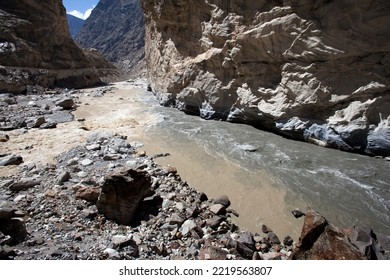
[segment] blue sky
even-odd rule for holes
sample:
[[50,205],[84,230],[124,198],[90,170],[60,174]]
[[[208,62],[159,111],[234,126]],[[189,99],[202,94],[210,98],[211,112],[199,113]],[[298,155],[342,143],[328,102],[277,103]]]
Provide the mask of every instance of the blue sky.
[[66,9],[68,14],[71,14],[75,16],[80,18],[85,19],[89,16],[92,10],[97,4],[100,0],[63,0],[63,5],[64,5]]

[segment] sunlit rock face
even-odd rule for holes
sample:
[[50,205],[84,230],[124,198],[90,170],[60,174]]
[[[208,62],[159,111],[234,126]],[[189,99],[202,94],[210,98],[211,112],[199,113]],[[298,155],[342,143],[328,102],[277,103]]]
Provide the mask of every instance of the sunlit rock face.
[[385,0],[328,1],[291,0],[280,1],[253,0],[249,1],[205,0],[198,1],[180,0],[141,0],[146,18],[146,60],[150,85],[163,103],[208,119],[221,119],[233,122],[244,122],[271,130],[289,137],[345,150],[386,156],[390,156],[390,2]]
[[101,83],[101,78],[106,70],[109,72],[115,68],[96,53],[82,50],[73,42],[68,28],[65,9],[60,0],[1,0],[0,5],[0,83],[0,91],[7,92],[19,92],[25,90],[26,85],[81,87]]

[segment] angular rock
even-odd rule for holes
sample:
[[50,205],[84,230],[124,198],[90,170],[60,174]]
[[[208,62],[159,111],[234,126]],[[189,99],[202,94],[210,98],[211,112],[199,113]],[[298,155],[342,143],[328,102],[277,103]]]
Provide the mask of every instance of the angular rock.
[[366,256],[367,259],[372,260],[384,259],[383,252],[381,252],[381,245],[376,235],[372,229],[366,228],[362,228],[357,228],[343,229],[342,232],[346,234],[351,242],[357,247],[362,254]]
[[9,186],[9,189],[14,192],[18,192],[21,191],[26,190],[40,184],[42,182],[29,179],[22,179],[22,180],[15,182]]
[[306,214],[304,223],[299,243],[289,258],[295,260],[362,260],[367,258],[354,246],[343,232],[333,225],[328,223],[326,219],[314,211],[310,209]]
[[177,214],[173,214],[169,219],[169,224],[173,225],[177,225],[180,226],[184,223],[185,219],[179,215]]
[[96,143],[100,144],[104,142],[104,141],[108,141],[110,139],[114,137],[115,136],[111,133],[107,132],[91,132],[87,137],[87,143]]
[[62,185],[64,183],[70,180],[68,179],[71,179],[71,176],[69,172],[68,171],[64,171],[62,172],[57,176],[57,180],[58,184]]
[[121,224],[128,225],[132,222],[133,216],[139,205],[143,200],[146,197],[150,194],[151,188],[151,179],[149,174],[144,171],[129,169],[122,169],[124,170],[110,174],[105,177],[105,181],[101,189],[101,193],[97,202],[97,206],[99,213],[103,214],[108,218],[116,221]]
[[239,242],[251,249],[254,250],[255,248],[255,242],[252,233],[251,233],[247,231],[241,234],[240,235]]
[[215,216],[207,220],[206,221],[206,225],[215,230],[216,229],[218,228],[221,223],[225,220],[226,220],[226,218],[219,216]]
[[227,258],[228,252],[224,250],[214,246],[206,246],[199,252],[199,256],[198,259],[201,260],[226,260]]
[[[122,235],[114,235],[111,240],[113,244],[115,249],[121,249],[127,247],[132,247],[135,251],[138,248],[136,243],[135,242],[131,237]],[[136,252],[135,254],[137,254]]]
[[293,210],[292,213],[295,218],[299,218],[305,215],[302,211],[295,209],[297,210]]
[[224,206],[221,204],[215,204],[211,206],[210,209],[211,212],[217,215],[222,215],[226,214],[226,210],[225,206]]
[[22,218],[12,218],[10,219],[1,219],[0,222],[0,232],[1,232],[6,235],[8,235],[12,238],[8,241],[7,241],[9,245],[14,245],[19,244],[19,243],[24,241],[28,235],[28,234],[25,223]]
[[97,202],[101,192],[101,189],[98,187],[88,187],[82,186],[76,191],[75,198],[77,199],[81,199],[92,203],[96,203]]
[[0,157],[0,166],[17,165],[21,165],[19,164],[23,163],[23,158],[21,156],[15,155],[8,155]]
[[304,224],[302,228],[299,247],[303,249],[309,248],[314,244],[317,239],[324,231],[324,230],[328,223],[326,219],[318,213],[310,209],[309,209],[305,216]]
[[180,230],[183,235],[184,236],[185,236],[193,229],[197,227],[197,225],[195,221],[193,220],[188,220],[184,222],[181,227]]
[[60,100],[55,103],[55,105],[60,107],[64,109],[64,110],[68,110],[72,109],[75,104],[73,99],[69,98],[65,98],[61,100]]
[[248,260],[252,259],[253,256],[255,251],[253,250],[255,249],[250,248],[244,244],[240,242],[236,242],[236,249],[241,256],[245,259],[249,259]]
[[38,128],[46,122],[46,121],[45,117],[41,116],[39,117],[38,117],[32,120],[28,125],[28,127],[33,128]]
[[271,232],[270,232],[267,234],[269,239],[272,245],[273,244],[281,244],[280,240],[279,239],[275,233]]

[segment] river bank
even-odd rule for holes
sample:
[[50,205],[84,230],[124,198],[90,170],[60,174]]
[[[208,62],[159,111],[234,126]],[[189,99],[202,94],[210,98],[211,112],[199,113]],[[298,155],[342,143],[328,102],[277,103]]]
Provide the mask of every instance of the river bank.
[[[182,141],[170,141],[162,131],[168,131],[164,125],[172,126],[171,117],[160,112],[161,107],[146,95],[144,82],[119,83],[113,86],[66,93],[76,102],[77,110],[72,112],[76,118],[73,122],[58,123],[55,129],[43,129],[26,127],[6,132],[8,138],[1,146],[1,154],[17,154],[23,158],[25,164],[1,167],[2,185],[2,199],[13,201],[29,216],[26,227],[36,233],[44,230],[44,234],[33,235],[33,241],[29,240],[30,249],[22,248],[15,252],[17,258],[31,258],[36,250],[42,250],[42,254],[38,253],[37,258],[118,258],[114,247],[122,248],[121,242],[133,244],[136,229],[132,229],[117,225],[107,220],[102,221],[93,204],[74,199],[75,185],[86,184],[98,187],[102,175],[135,160],[145,164],[159,186],[168,185],[166,189],[155,189],[163,202],[173,201],[161,215],[154,218],[151,224],[140,223],[148,233],[144,237],[164,241],[160,243],[147,243],[148,251],[155,257],[167,258],[165,250],[169,249],[163,231],[161,236],[152,237],[150,225],[156,223],[170,232],[182,232],[182,225],[195,214],[187,212],[183,218],[181,210],[200,208],[201,217],[199,235],[221,231],[221,237],[234,235],[237,240],[249,238],[255,247],[250,252],[263,258],[288,258],[293,249],[291,239],[298,240],[303,221],[294,219],[291,214],[292,208],[286,207],[286,189],[276,189],[275,182],[264,172],[252,172],[253,178],[233,161],[215,156],[215,152],[201,149],[189,141],[187,131]],[[90,147],[101,143],[87,143],[91,133],[107,131],[123,140],[127,139],[129,146],[123,146],[127,150],[112,162],[100,172],[86,159],[109,156]],[[182,243],[174,245],[185,249],[176,256],[187,258],[198,257],[204,244],[191,239],[191,244]],[[37,178],[41,181],[38,187],[23,189],[17,192],[7,189],[18,180],[24,178]],[[232,206],[226,213],[213,213],[211,209],[215,204],[215,199],[226,193]],[[232,254],[232,249],[237,250],[238,242],[224,247],[223,258],[239,258],[245,253]],[[119,258],[134,257],[132,250],[142,251],[142,242],[119,253]],[[59,176],[66,171],[71,174],[64,185],[59,184]],[[273,235],[283,237],[292,236],[287,241],[269,242]],[[240,146],[248,156],[256,152],[248,146]],[[102,227],[110,231],[88,231],[85,224],[98,229]],[[33,95],[26,105],[33,106],[32,102],[39,103],[39,98]],[[211,199],[201,200],[199,191],[206,193]],[[101,243],[103,247],[88,247],[93,243]],[[67,166],[77,156],[76,167],[73,171],[73,163]],[[198,238],[195,231],[193,238],[206,242],[207,238]],[[48,236],[54,240],[49,243],[42,242]],[[56,244],[52,252],[46,247],[51,244]],[[173,213],[177,214],[175,221],[169,220]],[[88,169],[93,172],[92,180],[84,179],[90,177]],[[38,228],[38,220],[42,221],[45,226]],[[183,201],[195,207],[183,207]],[[91,255],[86,254],[87,249],[96,251]],[[57,255],[63,249],[69,253],[63,255]],[[188,251],[194,243],[192,257]],[[174,161],[176,168],[167,168]],[[102,159],[96,161],[98,167],[102,164]],[[193,201],[187,201],[187,197],[194,197]],[[237,234],[235,224],[241,229]],[[262,253],[273,253],[263,257]],[[147,258],[146,254],[136,257]],[[197,135],[201,135],[202,131],[198,130]],[[190,131],[194,131],[192,127],[187,127]],[[246,252],[246,259],[251,254]]]

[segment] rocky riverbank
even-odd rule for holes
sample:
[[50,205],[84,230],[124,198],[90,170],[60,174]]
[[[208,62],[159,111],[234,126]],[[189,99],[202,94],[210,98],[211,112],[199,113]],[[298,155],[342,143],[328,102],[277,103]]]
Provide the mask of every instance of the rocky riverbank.
[[[20,151],[2,147],[0,161],[2,165],[0,192],[0,259],[258,259],[381,259],[389,257],[389,238],[375,235],[371,230],[356,229],[340,230],[311,209],[305,215],[305,221],[300,240],[295,241],[289,236],[278,236],[265,225],[256,232],[241,231],[231,218],[240,214],[231,208],[229,197],[224,196],[209,198],[206,193],[201,193],[183,181],[174,166],[160,166],[154,162],[156,158],[170,156],[164,153],[149,156],[142,149],[143,144],[128,137],[107,131],[92,131],[84,124],[79,128],[88,135],[82,144],[59,152],[54,162],[36,164],[20,155]],[[53,136],[58,128],[53,124],[69,121],[82,124],[84,120],[79,118],[75,121],[70,112],[80,103],[78,91],[62,91],[50,92],[35,87],[28,95],[2,95],[2,122],[1,140],[5,145],[15,133],[29,134],[45,128],[45,124],[50,124]],[[109,87],[93,91],[96,98],[110,91]],[[305,214],[294,210],[295,217]],[[37,149],[26,144],[26,149]]]

